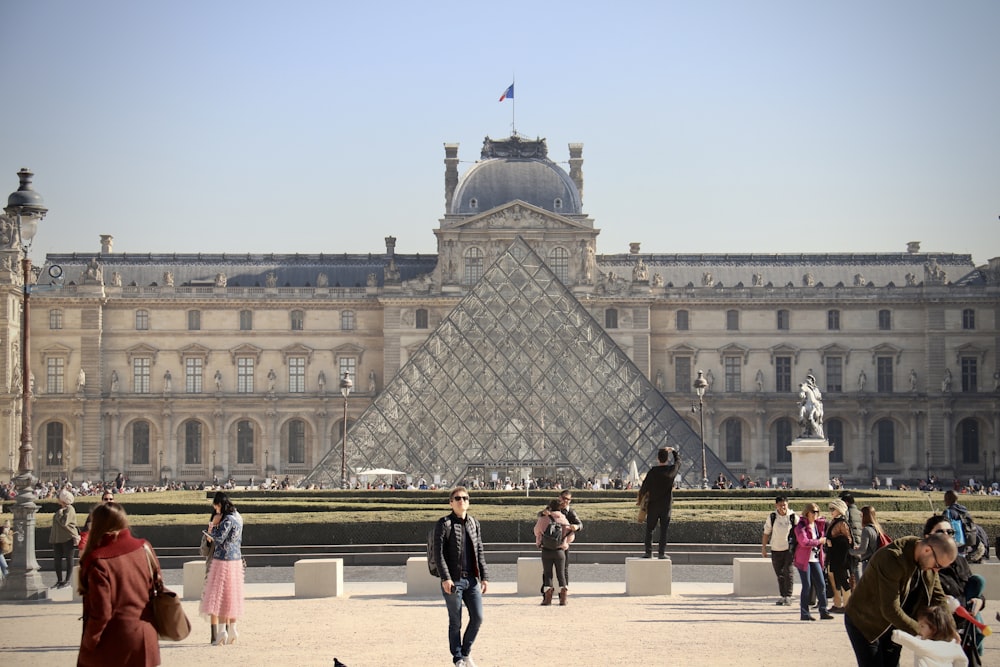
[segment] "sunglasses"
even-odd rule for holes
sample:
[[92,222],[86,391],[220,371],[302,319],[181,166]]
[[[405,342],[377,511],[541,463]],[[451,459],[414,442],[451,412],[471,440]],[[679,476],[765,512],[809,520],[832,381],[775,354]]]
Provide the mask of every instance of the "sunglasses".
[[469,496],[453,496],[452,498],[451,496],[451,501],[462,501],[467,502],[471,501]]
[[950,536],[954,536],[957,532],[953,529],[940,529],[935,531],[931,534],[945,534]]

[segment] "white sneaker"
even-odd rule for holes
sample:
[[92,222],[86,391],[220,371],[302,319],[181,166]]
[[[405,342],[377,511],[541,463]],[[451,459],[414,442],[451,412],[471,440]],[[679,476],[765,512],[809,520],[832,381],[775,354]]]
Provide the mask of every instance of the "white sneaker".
[[467,656],[463,659],[465,667],[478,667],[471,657],[472,656]]
[[453,667],[467,667],[467,663],[466,663],[465,659],[461,659],[458,661],[453,663]]

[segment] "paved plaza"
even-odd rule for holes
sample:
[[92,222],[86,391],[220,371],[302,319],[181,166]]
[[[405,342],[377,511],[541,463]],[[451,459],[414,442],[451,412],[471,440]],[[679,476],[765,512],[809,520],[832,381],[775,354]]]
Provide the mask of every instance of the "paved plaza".
[[[643,664],[740,665],[808,664],[835,667],[855,665],[841,619],[808,623],[799,621],[797,608],[774,606],[774,598],[733,598],[731,581],[684,581],[691,578],[722,579],[728,567],[675,566],[672,596],[628,597],[615,566],[577,566],[568,606],[540,607],[537,599],[517,596],[514,566],[497,566],[485,602],[485,621],[473,654],[479,667],[548,666],[554,664],[590,667]],[[450,665],[446,642],[447,614],[441,598],[407,598],[402,568],[345,568],[345,595],[339,598],[295,599],[291,568],[256,568],[249,572],[246,590],[246,613],[239,625],[241,635],[236,645],[210,647],[208,621],[198,616],[196,599],[183,603],[195,629],[182,643],[161,642],[163,666],[274,665],[332,665],[334,656],[350,667]],[[74,665],[80,636],[80,606],[65,589],[53,592],[55,599],[45,603],[0,603],[0,663],[6,666]],[[984,665],[1000,665],[1000,648],[988,639]],[[181,593],[180,570],[166,571],[169,586]],[[901,665],[912,664],[912,657],[905,653]],[[775,654],[774,646],[784,646],[782,657]]]

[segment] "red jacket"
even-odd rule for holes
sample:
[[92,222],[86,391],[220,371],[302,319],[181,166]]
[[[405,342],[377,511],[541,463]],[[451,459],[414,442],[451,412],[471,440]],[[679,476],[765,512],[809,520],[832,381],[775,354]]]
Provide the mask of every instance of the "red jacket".
[[[160,664],[160,653],[157,633],[152,624],[152,607],[150,603],[152,580],[144,546],[147,542],[133,537],[127,529],[116,535],[106,535],[100,546],[96,548],[81,562],[80,576],[85,585],[83,600],[83,630],[77,665],[81,667],[107,667],[111,665],[126,667],[155,667]],[[160,566],[153,556],[154,570]]]

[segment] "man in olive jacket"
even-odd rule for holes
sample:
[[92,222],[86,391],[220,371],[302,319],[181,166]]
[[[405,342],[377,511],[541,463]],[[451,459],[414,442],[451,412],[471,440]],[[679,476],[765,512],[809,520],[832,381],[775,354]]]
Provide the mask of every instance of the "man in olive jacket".
[[860,667],[875,665],[890,667],[898,665],[901,647],[891,641],[891,630],[895,628],[913,635],[919,635],[917,615],[923,608],[944,603],[946,597],[939,580],[938,571],[952,564],[958,555],[957,545],[949,535],[933,534],[921,539],[913,536],[900,538],[876,551],[846,606],[845,626]]

